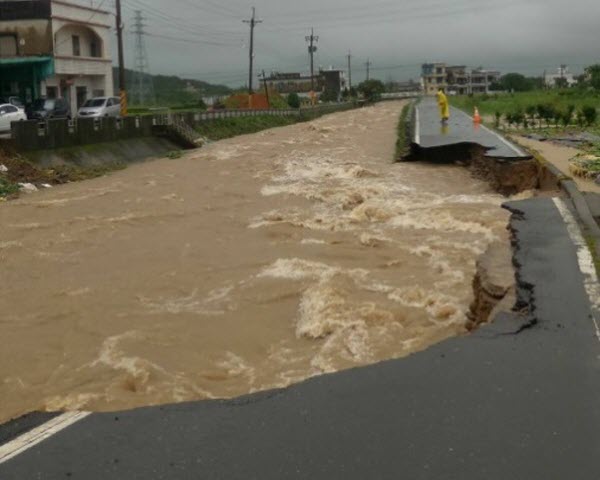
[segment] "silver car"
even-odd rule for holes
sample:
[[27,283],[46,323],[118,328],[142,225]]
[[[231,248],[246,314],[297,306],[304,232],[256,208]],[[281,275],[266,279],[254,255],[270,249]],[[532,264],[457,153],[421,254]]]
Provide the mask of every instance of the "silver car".
[[96,97],[86,101],[84,105],[78,110],[78,118],[93,118],[116,117],[120,117],[120,99],[117,97]]

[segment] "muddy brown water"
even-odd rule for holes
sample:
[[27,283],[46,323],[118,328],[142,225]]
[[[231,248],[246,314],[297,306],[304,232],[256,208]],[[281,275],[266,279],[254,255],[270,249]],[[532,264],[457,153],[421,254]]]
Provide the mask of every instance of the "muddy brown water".
[[0,341],[0,422],[32,410],[78,409],[100,411],[191,400],[228,397],[291,384],[316,375],[408,355],[451,336],[464,333],[476,259],[493,240],[505,239],[508,214],[499,208],[503,199],[460,167],[391,163],[401,103],[385,103],[374,107],[332,115],[310,122],[219,142],[175,160],[164,159],[138,165],[103,178],[52,189],[0,205]]

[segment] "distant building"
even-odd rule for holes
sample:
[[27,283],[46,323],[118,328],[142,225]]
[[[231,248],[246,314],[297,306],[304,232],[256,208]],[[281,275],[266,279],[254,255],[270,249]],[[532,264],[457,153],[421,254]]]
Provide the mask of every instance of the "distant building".
[[557,69],[557,73],[545,74],[544,79],[545,86],[549,88],[566,87],[571,87],[577,84],[575,77],[569,70],[568,66],[562,65]]
[[313,85],[315,93],[321,93],[327,89],[336,92],[339,96],[347,86],[345,71],[331,68],[327,70],[320,70],[318,74],[314,76],[314,81],[310,75],[303,75],[300,73],[285,73],[275,72],[265,79],[268,89],[283,95],[287,95],[291,93],[296,93],[300,96],[307,96],[313,89]]
[[422,64],[422,75],[421,79],[424,93],[427,95],[434,95],[440,88],[445,89],[448,87],[447,80],[446,64],[443,63]]
[[[285,95],[292,93],[302,94],[303,93],[307,94],[312,90],[313,84],[313,78],[309,75],[303,75],[300,73],[285,73],[275,72],[268,76],[265,81],[269,89],[275,91],[280,94]],[[314,85],[315,91],[321,90],[322,86],[319,82],[319,76],[314,76]]]
[[386,82],[386,89],[388,93],[420,93],[422,88],[421,84],[412,80],[405,82],[392,81]]
[[448,94],[457,94],[461,95],[489,93],[492,84],[499,81],[501,75],[500,72],[493,70],[486,70],[482,68],[470,69],[463,65],[455,66],[449,66],[444,63],[423,64],[421,79],[423,90],[426,95],[434,95],[442,87]]
[[347,84],[345,75],[345,71],[331,68],[327,70],[321,70],[318,77],[321,77],[321,83],[325,89],[335,92],[338,96],[338,101],[341,96],[341,93],[347,88]]
[[0,96],[17,95],[26,103],[40,97],[68,99],[73,113],[90,97],[113,95],[113,76],[110,43],[111,14],[106,11],[80,5],[61,0],[0,0]]

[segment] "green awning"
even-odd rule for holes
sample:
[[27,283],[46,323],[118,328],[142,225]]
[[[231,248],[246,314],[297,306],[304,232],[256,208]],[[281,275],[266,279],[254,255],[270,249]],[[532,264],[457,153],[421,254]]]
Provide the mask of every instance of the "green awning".
[[44,79],[55,74],[53,57],[47,56],[29,56],[27,57],[20,57],[0,58],[0,70],[25,69],[31,68],[35,72],[35,76],[39,79]]

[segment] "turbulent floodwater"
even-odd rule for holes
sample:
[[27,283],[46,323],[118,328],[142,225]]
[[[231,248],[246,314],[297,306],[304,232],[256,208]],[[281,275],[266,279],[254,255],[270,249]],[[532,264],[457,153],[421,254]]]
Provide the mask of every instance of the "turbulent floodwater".
[[160,160],[136,166],[104,178],[45,191],[0,206],[0,340],[0,421],[36,409],[112,410],[168,402],[233,396],[296,382],[315,375],[406,355],[464,331],[476,259],[492,241],[506,238],[507,215],[499,207],[503,199],[459,167],[391,163],[401,103],[386,103],[374,107],[330,116],[311,122],[220,142],[176,160]]

